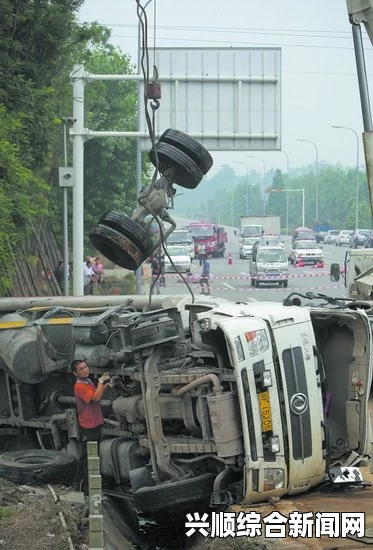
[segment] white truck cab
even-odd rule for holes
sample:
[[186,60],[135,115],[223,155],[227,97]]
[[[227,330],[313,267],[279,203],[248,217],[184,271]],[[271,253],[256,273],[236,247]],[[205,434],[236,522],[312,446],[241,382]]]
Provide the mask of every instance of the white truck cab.
[[372,300],[373,296],[373,249],[367,248],[361,249],[351,249],[346,252],[345,257],[344,266],[341,267],[338,263],[331,264],[330,271],[330,278],[334,283],[340,280],[341,274],[344,279],[346,290],[346,297],[357,300]]

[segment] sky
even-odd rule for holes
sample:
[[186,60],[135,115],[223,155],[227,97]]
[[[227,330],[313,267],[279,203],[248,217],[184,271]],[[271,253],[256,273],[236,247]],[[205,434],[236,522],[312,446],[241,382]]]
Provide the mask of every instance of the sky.
[[[363,126],[352,36],[345,0],[228,0],[151,0],[147,8],[150,46],[161,47],[280,47],[282,51],[282,145],[283,151],[213,152],[214,166],[211,173],[228,163],[237,174],[244,175],[246,170],[267,171],[272,168],[279,168],[284,172],[305,165],[315,163],[317,152],[320,166],[323,162],[345,166],[357,166],[357,138],[351,130],[332,129],[332,125],[350,127],[358,134],[360,164],[364,163],[361,137]],[[138,18],[135,0],[86,0],[79,13],[79,21],[84,22],[98,21],[112,30],[111,42],[128,54],[136,66]],[[362,27],[369,84],[371,88],[373,71],[373,47]],[[309,140],[314,143],[298,142],[297,139]],[[260,159],[251,159],[249,155],[258,155]],[[146,0],[140,0],[145,6]]]

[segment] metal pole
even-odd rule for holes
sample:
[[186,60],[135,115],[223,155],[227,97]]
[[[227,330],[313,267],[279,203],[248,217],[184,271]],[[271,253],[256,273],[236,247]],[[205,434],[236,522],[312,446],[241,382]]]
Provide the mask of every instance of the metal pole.
[[359,137],[357,133],[353,128],[349,127],[336,125],[332,125],[332,128],[339,129],[343,129],[351,131],[355,135],[356,141],[356,183],[355,198],[356,202],[355,211],[355,229],[358,229],[359,225]]
[[[69,259],[68,250],[68,212],[67,189],[65,186],[63,189],[63,260],[64,264],[63,281],[63,292],[65,296],[69,296],[69,279],[68,281],[69,270],[68,257]],[[67,123],[65,120],[63,123],[64,137],[64,166],[67,167]]]
[[84,87],[87,74],[84,69],[84,65],[75,65],[71,74],[73,89],[73,117],[75,121],[71,131],[71,135],[73,143],[73,179],[74,183],[73,192],[73,296],[84,295],[83,272],[84,250],[84,144],[85,140],[84,129]]
[[266,213],[266,209],[265,192],[265,180],[266,168],[264,159],[262,157],[249,155],[248,158],[254,158],[260,160],[263,164],[263,177],[262,181],[263,195],[263,214],[265,217]]
[[286,234],[288,235],[288,215],[289,197],[289,193],[287,189],[286,192]]
[[233,161],[233,163],[237,163],[242,164],[245,166],[246,170],[246,211],[245,215],[248,216],[249,212],[249,183],[248,166],[245,162],[241,161]]
[[319,158],[318,149],[316,145],[313,141],[305,139],[296,139],[296,141],[310,143],[315,148],[316,158],[316,189],[315,220],[315,225],[319,220],[318,221],[319,214],[319,179],[318,175],[319,169]]
[[364,128],[365,132],[372,132],[373,130],[371,111],[369,96],[369,90],[367,78],[365,62],[363,45],[360,24],[352,24],[352,30],[356,62],[360,95]]
[[306,189],[302,188],[302,226],[305,227],[305,190]]
[[288,153],[283,150],[282,149],[282,153],[285,154],[287,161],[287,175],[289,175],[289,157]]

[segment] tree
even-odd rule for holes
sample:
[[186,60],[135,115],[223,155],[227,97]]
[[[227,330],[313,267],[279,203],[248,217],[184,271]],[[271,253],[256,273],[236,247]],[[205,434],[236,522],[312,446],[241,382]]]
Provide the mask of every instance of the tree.
[[4,107],[0,106],[0,240],[2,244],[0,248],[0,295],[4,295],[12,286],[13,262],[21,237],[26,234],[31,224],[38,216],[46,214],[47,208],[46,192],[49,188],[41,179],[36,177],[30,169],[26,167],[23,161],[23,146],[27,148],[27,140],[23,133],[23,122],[22,117],[8,114]]

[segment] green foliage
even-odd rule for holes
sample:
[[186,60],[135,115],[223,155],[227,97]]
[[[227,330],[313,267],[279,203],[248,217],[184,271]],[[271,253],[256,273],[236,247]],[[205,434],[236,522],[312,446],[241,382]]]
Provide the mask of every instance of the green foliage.
[[[107,137],[89,140],[85,146],[85,167],[84,171],[85,185],[85,203],[90,205],[85,212],[85,235],[96,224],[100,216],[107,210],[119,210],[128,213],[132,212],[136,199],[136,140],[132,138]],[[86,87],[87,112],[86,123],[90,129],[100,131],[136,131],[137,115],[137,92],[136,83],[132,81],[95,81]],[[96,45],[90,50],[86,65],[88,71],[95,74],[134,74],[134,69],[128,57],[108,43],[101,43]]]
[[9,506],[4,506],[6,507],[0,507],[0,522],[3,520],[10,518],[15,513],[14,508]]
[[41,214],[46,213],[47,207],[46,194],[49,188],[41,179],[36,177],[30,169],[26,167],[23,161],[23,149],[28,146],[23,134],[23,120],[21,115],[11,115],[6,112],[5,108],[0,106],[0,237],[2,245],[0,249],[0,295],[4,295],[11,287],[11,279],[13,275],[13,261],[18,244],[27,232],[33,220]]

